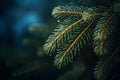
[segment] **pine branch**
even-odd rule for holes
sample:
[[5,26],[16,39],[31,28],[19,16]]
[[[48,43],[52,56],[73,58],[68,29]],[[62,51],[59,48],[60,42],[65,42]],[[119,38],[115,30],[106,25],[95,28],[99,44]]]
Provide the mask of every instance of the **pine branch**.
[[111,40],[111,42],[110,43],[110,38],[112,40],[113,33],[115,32],[115,27],[116,27],[115,23],[116,23],[114,19],[115,15],[115,14],[110,15],[109,13],[105,13],[98,22],[98,23],[95,29],[94,36],[94,52],[98,55],[103,55],[108,53],[113,49],[111,49],[113,45]]
[[112,52],[111,55],[107,55],[102,57],[99,61],[97,65],[95,66],[94,77],[98,79],[96,80],[105,80],[108,75],[113,68],[114,67],[120,62],[120,46],[116,48],[114,52],[113,50],[113,54]]
[[[74,27],[78,29],[75,30],[75,28],[72,32],[71,31],[72,35],[69,39],[64,42],[62,46],[58,48],[58,53],[55,58],[55,62],[54,60],[55,65],[59,67],[60,68],[64,66],[70,62],[72,61],[73,57],[74,56],[80,51],[80,47],[81,49],[85,44],[86,46],[86,41],[90,40],[92,37],[91,38],[92,34],[92,28],[89,27],[92,25],[93,25],[94,19],[93,20],[89,19],[91,20],[89,21],[87,26],[86,27],[86,23],[84,23],[80,26],[78,26]],[[97,17],[95,16],[99,16],[102,14],[93,14],[89,15],[86,19],[88,19],[94,16]]]
[[[66,18],[66,16],[69,16],[70,17],[70,16],[76,16],[76,15],[79,16],[83,14],[83,10],[85,10],[87,8],[82,6],[81,7],[77,7],[77,6],[58,6],[58,7],[56,7],[53,10],[52,14],[54,17],[59,19],[59,18]],[[69,15],[71,15],[69,16]]]
[[[83,15],[80,16],[83,16],[83,19],[78,18],[80,17],[76,18],[75,18],[71,20],[71,18],[68,18],[63,21],[63,23],[67,23],[65,24],[60,24],[57,28],[57,30],[56,28],[54,33],[56,34],[50,36],[46,42],[47,42],[44,46],[45,51],[48,51],[45,53],[50,53],[54,51],[56,47],[56,43],[57,43],[59,44],[57,45],[62,44],[58,42],[66,35],[68,36],[65,36],[69,38],[70,37],[66,34],[68,34],[72,31],[69,31],[74,27],[78,25],[78,23],[82,22],[83,20],[84,18],[84,20],[87,19],[88,15],[89,17],[92,16],[97,16],[101,15],[101,13],[97,14],[98,13],[95,14],[91,14],[90,16],[90,13],[95,13],[95,11],[93,9],[89,8],[84,8],[84,9],[88,9],[86,10],[84,11]],[[68,8],[68,10],[70,9],[68,7],[58,6],[60,7],[56,7],[53,11],[54,15],[53,13],[54,17],[59,18],[60,16],[64,16],[62,15],[59,14],[62,8],[64,11],[64,7],[65,9]],[[78,11],[80,10],[84,10],[83,9],[83,7],[81,8],[80,6],[79,10],[78,7],[69,6],[75,8],[76,11],[78,9]],[[69,11],[70,13],[74,14],[73,13],[74,12],[75,14],[76,12],[74,10],[73,8],[73,10],[73,12],[72,12],[71,12]],[[99,12],[101,11],[97,9],[98,12]],[[85,12],[86,11],[86,14]],[[69,16],[69,13],[68,14]]]
[[[50,53],[54,51],[56,47],[56,43],[58,43],[57,46],[60,44],[62,44],[58,42],[62,40],[61,39],[65,36],[62,35],[64,35],[69,38],[69,36],[66,36],[70,33],[68,31],[72,29],[74,27],[79,23],[82,21],[83,21],[83,19],[79,19],[79,20],[74,22],[74,23],[66,25],[63,25],[61,24],[57,27],[59,28],[54,30],[58,32],[57,33],[53,35],[50,36],[46,42],[47,42],[44,46],[45,51],[47,51],[47,53]],[[66,26],[67,26],[67,27],[66,28]]]
[[[84,10],[84,12],[82,13],[81,17],[76,18],[70,19],[72,18],[67,18],[61,23],[66,23],[64,24],[60,24],[55,31],[53,35],[49,36],[48,40],[45,42],[47,42],[44,46],[44,51],[45,49],[46,53],[52,55],[52,52],[56,50],[57,50],[58,54],[56,55],[54,63],[60,68],[64,66],[68,63],[73,59],[73,55],[75,55],[80,51],[80,47],[81,48],[85,45],[87,40],[91,39],[92,31],[93,33],[92,28],[89,29],[90,26],[94,24],[93,23],[98,17],[102,15],[102,13],[100,13],[104,10],[101,10],[103,8],[100,8],[100,10],[97,9],[99,8],[89,8],[85,7],[81,7],[80,6],[78,11],[80,10]],[[69,12],[65,12],[63,13],[63,11],[61,9],[65,10],[67,7],[65,7],[59,6],[61,7],[56,7],[53,12],[54,17],[59,18],[64,15],[61,14],[68,14],[69,16],[69,14],[73,15],[73,14],[75,15],[79,13],[79,12],[75,12],[73,8],[73,12],[67,11]],[[76,8],[74,9],[78,9],[78,7]],[[87,9],[85,10],[83,9]],[[73,52],[74,50],[74,54]],[[68,9],[69,11],[69,8]]]
[[[70,40],[65,43],[64,44],[59,50],[58,48],[58,53],[55,58],[55,62],[54,60],[55,65],[56,65],[60,68],[64,66],[70,62],[71,62],[72,58],[73,60],[73,55],[76,55],[78,51],[79,53],[80,49],[81,48],[85,45],[86,45],[85,37],[86,38],[89,40],[91,37],[92,31],[91,30],[88,32],[87,32],[93,23],[95,21],[92,21],[92,22],[88,24],[85,28],[82,29],[82,31],[76,32],[75,33],[72,38],[68,39]],[[87,36],[88,33],[90,36]],[[75,38],[74,36],[75,34]],[[81,28],[80,29],[81,31]]]
[[90,7],[92,8],[82,6],[78,7],[79,6],[58,6],[59,7],[55,7],[53,10],[52,14],[55,18],[60,19],[65,19],[69,17],[70,19],[75,18],[81,18],[84,14],[84,13],[88,12],[86,13],[92,14],[104,12],[107,8],[103,6],[98,6],[97,8],[95,7]]
[[[119,5],[120,3],[120,1],[118,0],[112,3],[112,2],[104,0],[100,1],[96,1],[101,3],[99,4],[103,6],[93,7],[90,8],[81,6],[82,7],[72,6],[59,6],[54,8],[53,11],[52,15],[60,21],[60,23],[56,29],[54,31],[52,35],[50,35],[44,46],[44,50],[46,51],[46,54],[52,55],[53,52],[56,51],[55,57],[54,64],[59,68],[66,66],[68,63],[72,62],[73,58],[79,53],[80,53],[81,49],[82,48],[86,45],[87,41],[91,40],[93,38],[94,41],[93,44],[95,54],[100,55],[102,56],[95,68],[94,74],[95,76],[98,80],[102,80],[106,79],[106,77],[110,72],[111,69],[113,69],[113,67],[117,65],[120,60],[120,54],[119,56],[120,51],[120,47],[116,48],[119,43],[119,40],[116,40],[115,36],[116,34],[119,35],[119,33],[117,29],[119,29],[118,24],[119,21],[118,18],[117,18],[120,11]],[[93,30],[94,28],[94,32]]]

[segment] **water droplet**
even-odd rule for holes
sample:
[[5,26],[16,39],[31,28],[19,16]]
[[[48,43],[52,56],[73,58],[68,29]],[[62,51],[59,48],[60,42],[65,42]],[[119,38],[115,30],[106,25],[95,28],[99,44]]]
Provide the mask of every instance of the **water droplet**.
[[57,22],[60,22],[60,20],[57,20]]

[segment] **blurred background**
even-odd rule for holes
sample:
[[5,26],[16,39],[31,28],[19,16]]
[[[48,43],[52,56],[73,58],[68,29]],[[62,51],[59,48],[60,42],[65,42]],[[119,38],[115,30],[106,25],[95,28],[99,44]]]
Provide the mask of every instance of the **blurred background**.
[[53,80],[57,80],[58,76],[64,72],[66,70],[58,70],[58,69],[54,67],[52,59],[51,59],[43,54],[41,48],[44,43],[44,42],[56,26],[57,24],[57,20],[56,20],[51,16],[52,10],[55,6],[68,4],[69,0],[0,0],[0,80],[46,80],[50,79]]

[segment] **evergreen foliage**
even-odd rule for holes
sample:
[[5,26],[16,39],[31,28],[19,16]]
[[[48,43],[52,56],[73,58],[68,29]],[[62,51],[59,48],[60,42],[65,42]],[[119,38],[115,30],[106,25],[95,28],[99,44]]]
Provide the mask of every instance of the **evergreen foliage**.
[[[73,61],[74,56],[77,56],[80,52],[81,54],[81,49],[91,40],[92,40],[94,52],[97,56],[101,57],[101,58],[98,62],[98,63],[95,67],[94,75],[97,80],[105,80],[108,75],[113,68],[120,62],[120,36],[116,36],[120,34],[119,30],[120,26],[117,24],[120,22],[119,20],[120,14],[119,16],[120,8],[120,0],[113,1],[105,0],[97,0],[95,4],[94,1],[95,0],[90,0],[91,4],[93,3],[93,5],[89,7],[83,5],[83,6],[68,5],[66,6],[59,6],[54,8],[52,13],[53,17],[58,19],[59,24],[55,30],[53,32],[48,38],[46,42],[43,47],[45,54],[50,55],[55,55],[55,57],[54,64],[59,68],[61,68],[65,66]],[[98,2],[99,6],[95,6]],[[55,52],[56,52],[56,54],[52,54]]]

